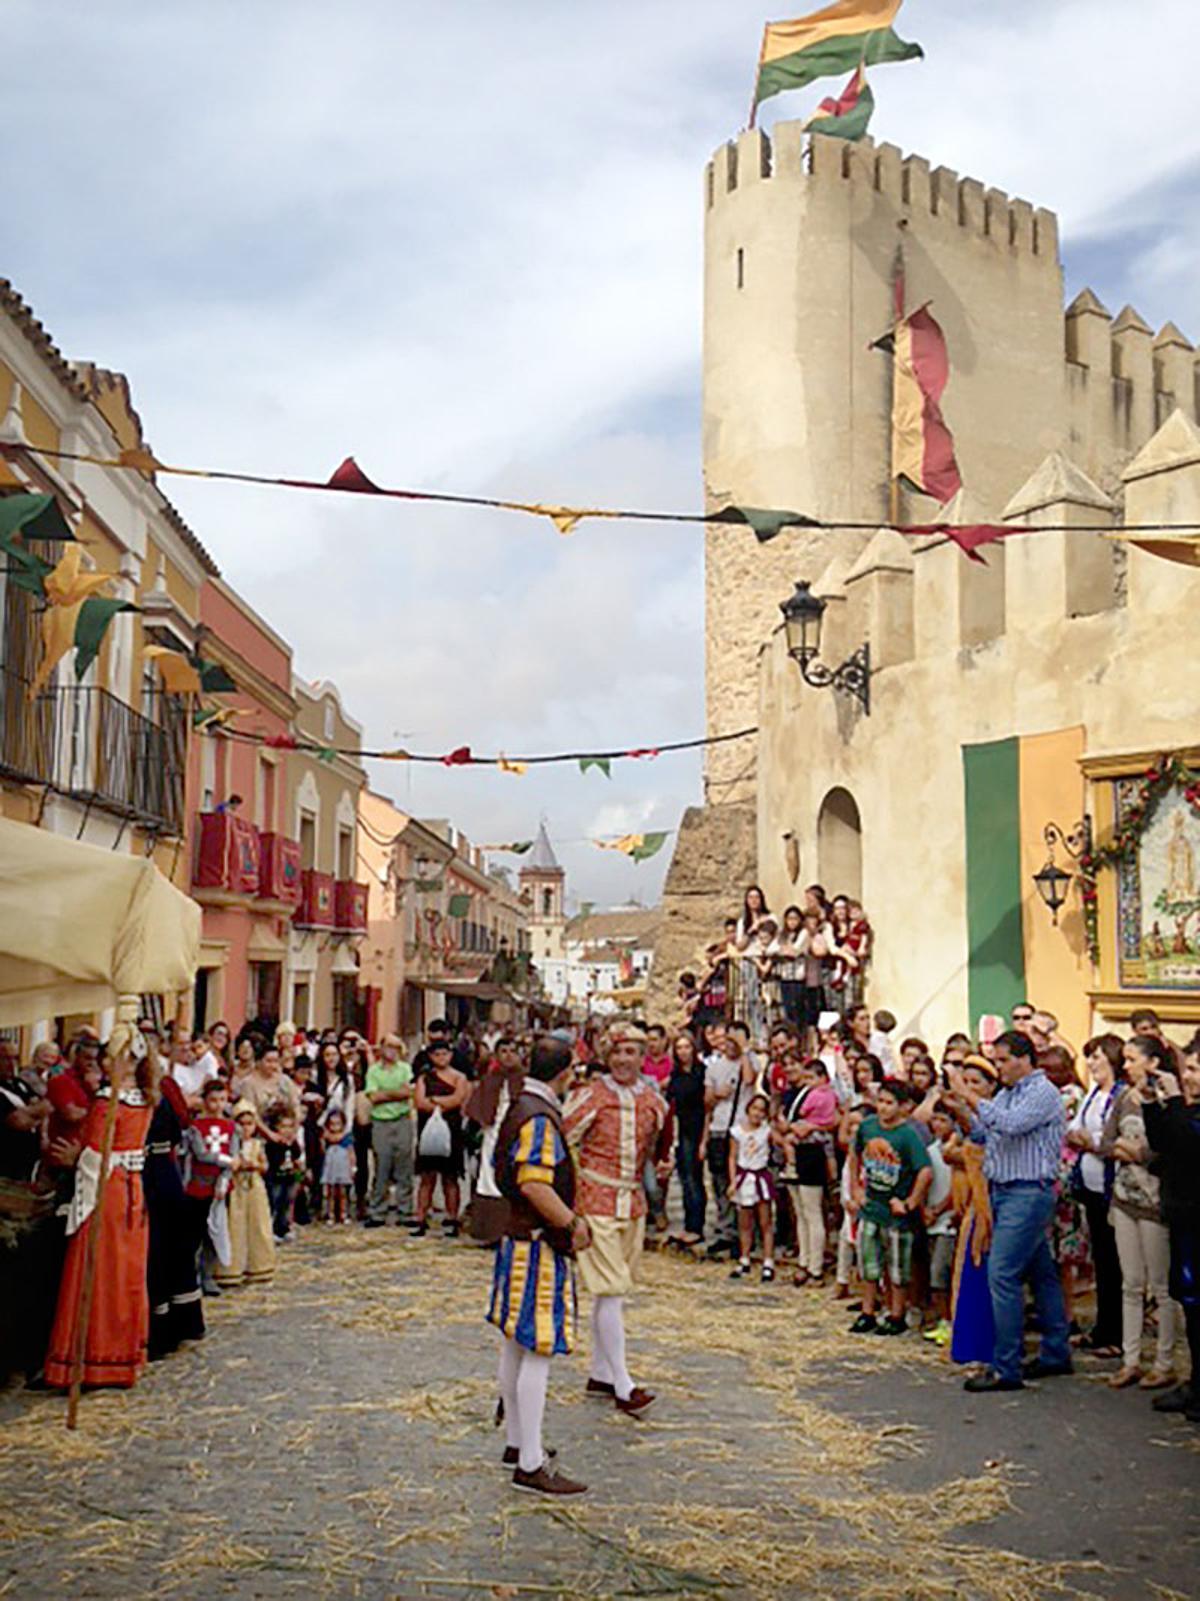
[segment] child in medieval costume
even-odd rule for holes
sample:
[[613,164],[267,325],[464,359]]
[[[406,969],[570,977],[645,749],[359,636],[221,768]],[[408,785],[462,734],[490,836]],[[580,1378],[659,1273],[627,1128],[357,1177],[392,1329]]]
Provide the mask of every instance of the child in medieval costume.
[[274,1274],[275,1252],[269,1204],[265,1183],[267,1163],[264,1141],[256,1135],[257,1113],[250,1101],[239,1101],[232,1114],[239,1135],[232,1166],[232,1180],[228,1201],[230,1261],[217,1267],[217,1281],[222,1287],[270,1281]]
[[551,1357],[572,1352],[576,1326],[576,1295],[573,1253],[591,1243],[588,1222],[574,1209],[575,1174],[564,1136],[559,1097],[572,1079],[572,1048],[564,1041],[545,1037],[533,1047],[527,1076],[505,1115],[496,1142],[495,1177],[505,1207],[492,1212],[503,1231],[496,1247],[492,1291],[487,1318],[504,1336],[498,1375],[507,1437],[502,1462],[513,1467],[514,1487],[554,1497],[582,1493],[587,1487],[554,1470],[542,1444],[542,1426]]
[[592,1369],[586,1388],[589,1395],[612,1398],[617,1410],[636,1417],[652,1404],[655,1395],[633,1384],[626,1362],[624,1299],[631,1293],[643,1252],[647,1206],[643,1177],[647,1162],[652,1160],[661,1168],[660,1181],[667,1177],[673,1125],[666,1102],[642,1072],[647,1036],[639,1023],[623,1023],[610,1028],[603,1053],[607,1071],[585,1082],[568,1100],[563,1121],[567,1141],[576,1159],[579,1176],[579,1211],[587,1218],[593,1240],[579,1255],[579,1276],[592,1297]]
[[[148,1218],[143,1189],[144,1146],[152,1112],[153,1068],[147,1060],[138,1065],[136,1081],[131,1058],[125,1055],[112,1063],[110,1085],[96,1096],[79,1128],[82,1147],[75,1173],[75,1186],[67,1220],[68,1249],[44,1371],[48,1386],[66,1388],[71,1384],[89,1235],[97,1230],[93,1289],[83,1347],[82,1383],[89,1386],[132,1387],[147,1361],[149,1306],[147,1278]],[[111,1097],[117,1097],[112,1150],[106,1180],[100,1195],[101,1148]]]
[[214,1273],[217,1262],[227,1268],[231,1260],[227,1200],[238,1137],[233,1119],[226,1113],[227,1093],[224,1081],[216,1077],[206,1082],[201,1091],[202,1111],[194,1117],[185,1132],[184,1194],[188,1213],[191,1249],[200,1260],[205,1293],[218,1293]]

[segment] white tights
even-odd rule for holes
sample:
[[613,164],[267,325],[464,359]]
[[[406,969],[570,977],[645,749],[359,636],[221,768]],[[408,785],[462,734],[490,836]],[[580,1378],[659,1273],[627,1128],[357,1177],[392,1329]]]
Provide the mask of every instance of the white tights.
[[536,1354],[518,1345],[514,1340],[506,1338],[502,1344],[499,1367],[499,1389],[504,1402],[506,1445],[518,1449],[521,1470],[534,1473],[545,1461],[542,1443],[542,1430],[551,1358]]
[[591,1376],[598,1381],[612,1384],[618,1399],[628,1400],[634,1387],[626,1365],[626,1348],[623,1318],[623,1296],[596,1296],[593,1301],[591,1324],[592,1338]]

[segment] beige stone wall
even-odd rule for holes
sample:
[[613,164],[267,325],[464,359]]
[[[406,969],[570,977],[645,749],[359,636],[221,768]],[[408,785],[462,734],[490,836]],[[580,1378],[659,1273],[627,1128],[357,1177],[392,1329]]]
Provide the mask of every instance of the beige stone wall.
[[[947,337],[952,372],[944,403],[966,485],[958,519],[993,518],[1049,451],[1060,449],[1107,489],[1171,409],[1196,415],[1195,351],[1170,323],[1157,335],[1128,307],[1115,321],[1086,293],[1064,315],[1056,220],[1053,214],[886,145],[804,137],[798,123],[780,123],[770,138],[755,130],[719,150],[705,175],[704,475],[708,502],[778,506],[870,524],[888,522],[890,364],[868,346],[891,324],[893,264],[902,250],[909,310],[928,301]],[[867,534],[791,532],[762,547],[746,529],[718,527],[708,533],[706,664],[709,732],[725,732],[755,721],[755,659],[797,577],[818,577],[835,551],[852,563],[867,542]],[[945,587],[962,643],[978,645],[1003,629],[1002,557],[987,569],[956,563]],[[708,759],[709,798],[718,802],[754,793],[743,746],[715,746]],[[933,502],[905,494],[900,521],[932,519]]]
[[644,1013],[649,1021],[672,1021],[678,1012],[676,994],[679,973],[690,968],[702,978],[701,955],[704,946],[720,937],[723,918],[740,910],[741,890],[756,877],[755,813],[752,804],[744,803],[689,808],[682,819],[675,852],[663,890],[663,918],[656,942]]
[[[975,1023],[968,1017],[962,745],[1081,727],[1084,756],[1185,748],[1200,743],[1200,688],[1191,667],[1200,572],[1131,549],[1119,560],[1104,535],[1080,531],[1011,539],[1004,574],[1005,632],[985,643],[963,648],[947,598],[966,561],[953,546],[929,544],[915,552],[905,575],[890,534],[880,539],[849,587],[851,614],[884,665],[873,677],[871,715],[866,719],[841,696],[805,687],[778,631],[763,654],[759,674],[758,852],[761,878],[769,898],[780,899],[787,890],[781,836],[790,829],[800,842],[802,882],[821,873],[817,821],[823,798],[836,785],[850,790],[862,815],[863,893],[878,935],[870,998],[931,1039]],[[1125,473],[1126,516],[1136,522],[1200,518],[1200,429],[1177,412]],[[1009,520],[1031,526],[1104,522],[1106,497],[1063,457],[1056,454],[1011,501]],[[1058,992],[1036,997],[1062,1015],[1105,1022],[1104,1009],[1089,1007],[1086,993],[1095,983],[1087,963],[1063,963]],[[872,604],[874,590],[899,581],[888,608]],[[1077,917],[1062,935],[1082,948],[1082,923]],[[1078,806],[1096,808],[1080,776]],[[1026,874],[1025,896],[1037,894]],[[1053,819],[1070,828],[1074,815]]]

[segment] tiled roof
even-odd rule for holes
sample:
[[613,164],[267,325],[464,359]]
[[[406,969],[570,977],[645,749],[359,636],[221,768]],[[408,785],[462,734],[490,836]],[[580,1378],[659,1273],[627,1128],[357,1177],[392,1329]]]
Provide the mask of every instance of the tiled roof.
[[[0,309],[13,321],[49,368],[74,398],[84,404],[95,404],[95,382],[99,374],[123,385],[128,397],[128,381],[124,376],[87,364],[75,365],[65,358],[43,325],[9,280],[0,277]],[[212,576],[219,576],[219,569],[210,554],[160,488],[156,485],[164,518],[175,530],[203,568]],[[140,430],[140,422],[130,400],[129,409]]]

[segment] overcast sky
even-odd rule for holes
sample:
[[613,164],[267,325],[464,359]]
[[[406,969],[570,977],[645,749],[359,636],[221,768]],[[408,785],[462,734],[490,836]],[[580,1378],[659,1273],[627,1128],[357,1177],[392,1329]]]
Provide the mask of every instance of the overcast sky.
[[[321,478],[348,452],[383,483],[569,501],[699,509],[701,172],[714,147],[744,124],[763,15],[762,0],[180,0],[9,1],[5,8],[5,245],[1,265],[68,355],[125,371],[152,444],[165,460]],[[532,753],[592,744],[641,746],[703,732],[701,543],[695,529],[591,524],[564,540],[542,521],[165,480],[165,486],[236,587],[294,644],[297,671],[334,680],[374,745]],[[1129,299],[1156,328],[1168,318],[1200,337],[1200,125],[1193,112],[1199,21],[1195,0],[908,0],[899,31],[925,45],[926,61],[877,70],[874,135],[1059,211],[1070,294],[1089,282],[1114,312]],[[582,842],[590,836],[672,826],[700,795],[698,759],[686,754],[615,767],[612,781],[564,767],[517,779],[492,770],[376,769],[376,785],[419,815],[449,815],[479,841],[529,837],[545,814],[576,894],[600,902],[656,898],[670,853],[640,867]],[[765,122],[811,110],[813,90],[771,102]]]

